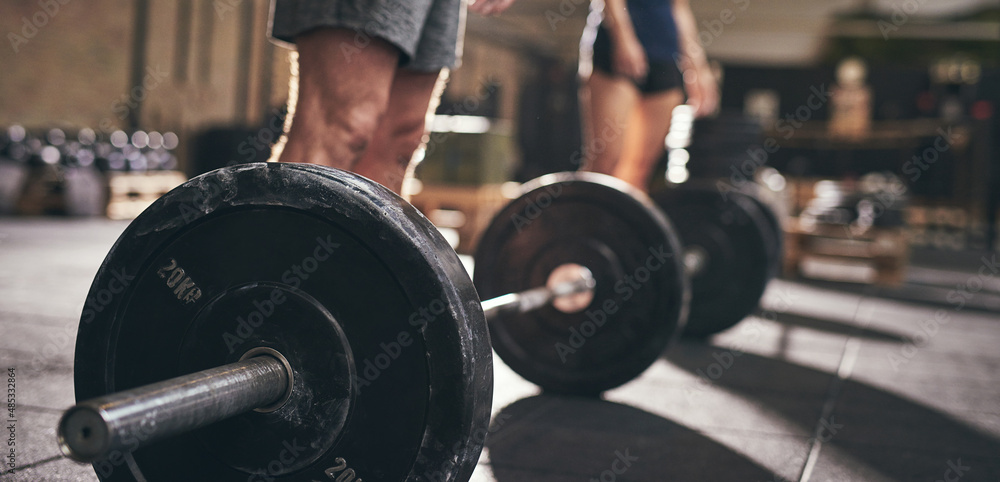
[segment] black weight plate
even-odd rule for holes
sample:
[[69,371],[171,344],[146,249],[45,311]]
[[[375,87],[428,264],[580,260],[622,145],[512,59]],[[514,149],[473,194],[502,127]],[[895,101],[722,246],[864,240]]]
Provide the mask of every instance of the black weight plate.
[[593,300],[586,309],[577,313],[564,313],[549,305],[527,314],[499,316],[489,321],[494,350],[516,373],[552,392],[593,395],[633,379],[655,361],[683,325],[687,310],[688,288],[681,272],[680,244],[670,224],[647,197],[617,179],[595,173],[562,173],[544,176],[525,185],[524,194],[500,211],[480,239],[475,256],[474,280],[483,300],[545,285],[551,272],[560,265],[574,263],[590,268],[596,282]]
[[684,186],[657,192],[653,197],[674,224],[686,250],[698,245],[709,257],[700,272],[691,277],[692,297],[689,318],[684,334],[697,337],[710,335],[732,327],[755,310],[771,276],[769,247],[774,244],[767,220],[756,204],[745,196],[724,195],[716,189],[691,186]]
[[772,207],[755,195],[747,195],[757,205],[767,221],[767,225],[773,241],[769,246],[769,253],[771,272],[771,278],[777,277],[781,271],[784,257],[784,231],[776,213]]
[[129,225],[106,258],[90,290],[77,338],[75,376],[78,401],[234,361],[253,347],[269,347],[287,356],[296,382],[287,404],[270,413],[252,412],[94,464],[100,478],[111,481],[246,480],[306,481],[356,477],[365,480],[468,480],[478,460],[489,419],[492,396],[492,368],[488,333],[476,292],[458,257],[427,219],[385,188],[352,174],[311,165],[259,163],[218,170],[196,178],[165,195]]
[[784,232],[780,221],[774,209],[763,200],[758,194],[759,189],[762,189],[758,184],[749,184],[738,191],[727,192],[727,195],[742,195],[755,204],[763,215],[767,226],[767,234],[771,235],[765,238],[765,243],[768,249],[768,253],[770,272],[770,278],[774,278],[780,273],[783,261]]

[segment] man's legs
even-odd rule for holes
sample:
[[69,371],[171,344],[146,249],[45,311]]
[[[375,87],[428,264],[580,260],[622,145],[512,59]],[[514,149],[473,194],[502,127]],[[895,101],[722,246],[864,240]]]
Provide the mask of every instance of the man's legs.
[[354,47],[355,30],[324,28],[311,31],[296,38],[299,76],[291,81],[298,83],[297,99],[294,106],[294,114],[279,160],[283,162],[305,162],[352,170],[365,152],[372,140],[389,103],[391,89],[399,60],[399,49],[376,37],[365,47],[352,52],[350,59],[344,56],[343,45]]
[[297,92],[291,123],[277,160],[281,162],[308,162],[353,171],[382,184],[396,192],[400,192],[412,155],[423,139],[429,106],[441,95],[438,86],[439,72],[426,73],[397,68],[399,53],[395,47],[377,38],[365,48],[352,51],[350,58],[344,57],[342,45],[353,46],[356,31],[332,28],[316,30],[296,38],[298,61]]
[[406,69],[398,69],[392,83],[387,109],[378,126],[370,146],[354,167],[354,171],[387,187],[399,194],[415,151],[422,143],[426,132],[426,127],[436,108],[448,74],[439,72],[419,72]]

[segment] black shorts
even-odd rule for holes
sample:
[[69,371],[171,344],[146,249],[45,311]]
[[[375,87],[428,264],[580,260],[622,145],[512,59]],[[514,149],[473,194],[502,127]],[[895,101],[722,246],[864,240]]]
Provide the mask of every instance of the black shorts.
[[[639,90],[645,94],[652,94],[678,88],[683,88],[683,76],[675,61],[665,61],[649,60],[649,66],[646,78],[641,81],[633,81]],[[612,62],[612,49],[609,35],[605,28],[599,27],[593,46],[593,68],[610,75],[619,75],[614,72]]]

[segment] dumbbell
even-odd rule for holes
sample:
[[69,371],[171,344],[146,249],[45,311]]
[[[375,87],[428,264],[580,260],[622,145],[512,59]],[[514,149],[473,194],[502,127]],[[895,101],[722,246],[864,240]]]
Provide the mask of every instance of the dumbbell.
[[[504,267],[511,279],[534,283],[483,302],[458,257],[432,224],[411,206],[381,186],[346,172],[311,165],[262,163],[235,166],[199,176],[162,197],[128,226],[101,266],[88,295],[77,338],[74,375],[78,405],[65,413],[57,429],[64,454],[92,462],[101,480],[444,480],[467,480],[475,467],[486,435],[492,399],[492,359],[486,321],[511,317],[516,313],[547,313],[553,331],[589,320],[595,306],[604,309],[605,325],[584,344],[567,344],[574,352],[551,390],[596,392],[630,380],[656,359],[683,323],[687,294],[677,240],[664,216],[648,199],[611,177],[583,173],[546,176],[527,186],[526,194],[513,203],[513,221],[526,235],[509,245],[537,255]],[[643,279],[630,293],[615,288],[623,274]]]

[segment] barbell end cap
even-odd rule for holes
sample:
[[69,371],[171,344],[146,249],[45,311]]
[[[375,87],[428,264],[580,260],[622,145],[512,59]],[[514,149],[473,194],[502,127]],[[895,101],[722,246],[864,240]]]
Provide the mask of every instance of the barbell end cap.
[[58,445],[63,455],[75,461],[83,463],[89,463],[105,458],[110,449],[111,433],[106,421],[99,410],[85,405],[77,405],[66,411],[59,421],[57,433]]

